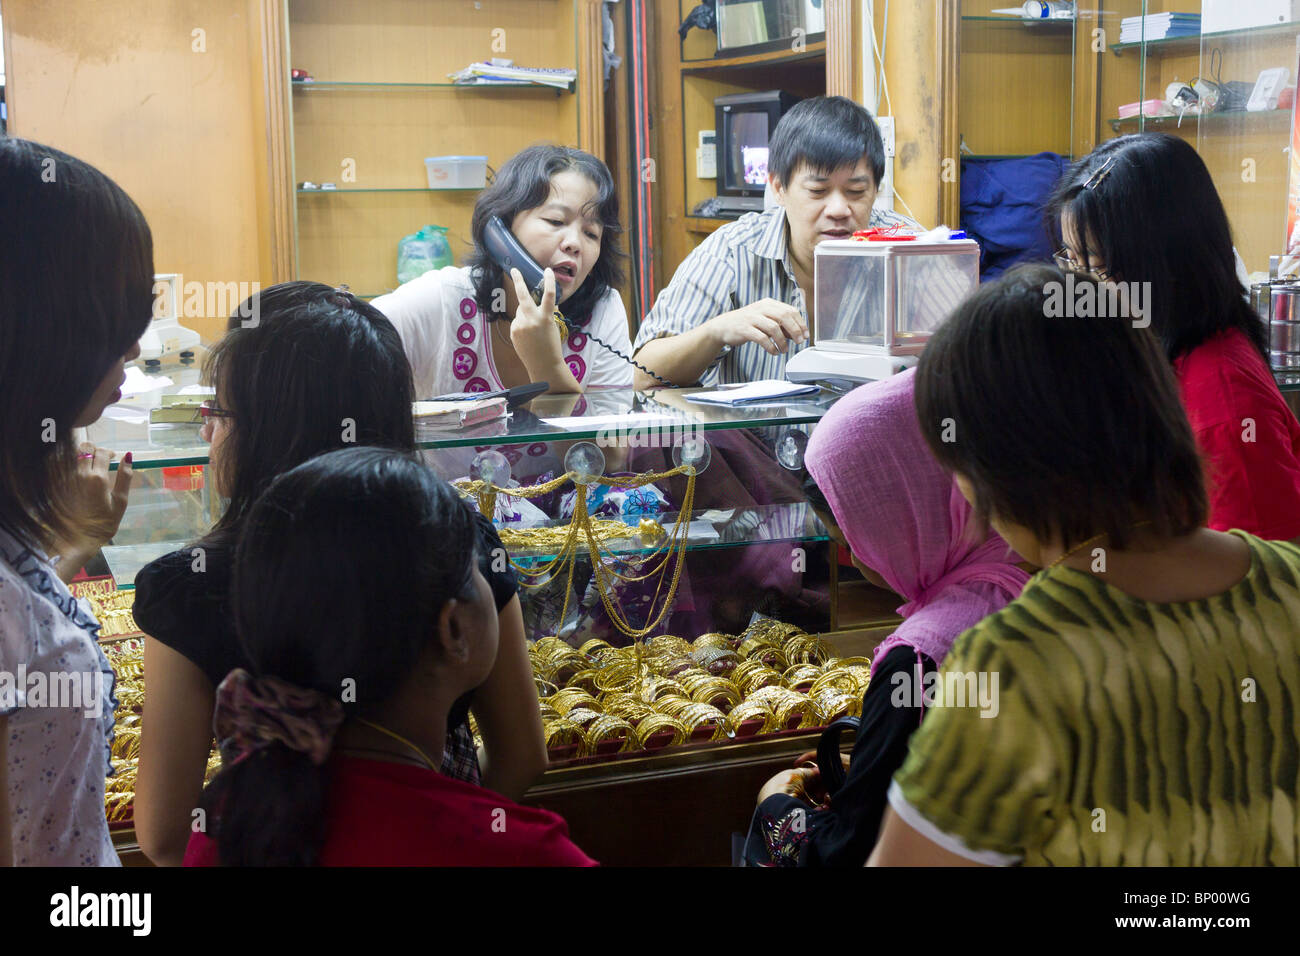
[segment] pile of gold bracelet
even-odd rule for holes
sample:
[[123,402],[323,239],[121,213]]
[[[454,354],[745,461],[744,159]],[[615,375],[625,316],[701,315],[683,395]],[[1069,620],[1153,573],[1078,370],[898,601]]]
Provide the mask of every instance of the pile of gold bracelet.
[[579,757],[679,745],[696,740],[713,740],[823,726],[841,715],[860,715],[862,695],[868,682],[870,661],[862,657],[838,659],[829,645],[795,626],[764,618],[738,636],[710,632],[690,641],[666,634],[619,649],[597,638],[575,648],[556,637],[545,637],[529,646],[548,749]]
[[[105,780],[105,809],[109,824],[127,825],[132,821],[141,732],[141,724],[145,687],[143,671],[143,640],[136,639],[104,644],[105,653],[117,676],[114,691],[118,704],[115,714],[114,736],[111,745],[111,762],[114,773]],[[205,779],[210,780],[220,768],[220,758],[215,749],[209,755]]]
[[139,633],[132,613],[134,589],[112,591],[104,594],[87,594],[86,599],[100,625],[99,636],[101,640]]

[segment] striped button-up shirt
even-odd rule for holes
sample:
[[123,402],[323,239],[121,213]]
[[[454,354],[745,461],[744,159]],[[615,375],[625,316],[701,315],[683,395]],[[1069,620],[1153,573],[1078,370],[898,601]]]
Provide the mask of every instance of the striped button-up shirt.
[[[784,208],[776,206],[759,213],[750,213],[718,229],[686,257],[640,326],[634,345],[634,351],[653,339],[685,333],[711,319],[769,297],[797,308],[807,325],[811,328],[803,292],[797,282],[789,250]],[[788,352],[772,356],[756,343],[744,343],[727,352],[702,375],[701,382],[705,386],[783,378],[788,358],[807,346],[788,343]],[[916,226],[916,222],[891,211],[872,209],[869,227]]]

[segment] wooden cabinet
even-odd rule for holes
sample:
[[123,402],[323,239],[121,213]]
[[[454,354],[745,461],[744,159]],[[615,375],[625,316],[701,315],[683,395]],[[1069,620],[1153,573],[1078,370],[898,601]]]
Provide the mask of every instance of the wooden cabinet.
[[[424,160],[428,156],[486,156],[489,168],[498,168],[517,151],[538,141],[577,146],[604,157],[603,86],[600,52],[600,4],[591,0],[370,0],[365,6],[343,0],[289,0],[282,28],[287,68],[308,70],[314,82],[285,83],[277,95],[285,102],[282,152],[291,158],[280,213],[294,239],[291,273],[294,277],[348,285],[357,294],[370,298],[396,287],[397,241],[428,223],[448,227],[452,254],[458,264],[471,247],[469,223],[479,189],[428,189]],[[541,86],[456,86],[447,74],[491,57],[505,57],[524,67],[577,69],[577,84],[563,91]],[[335,184],[335,190],[303,190],[302,182]]]
[[656,75],[653,79],[654,152],[661,170],[657,176],[655,228],[661,239],[654,264],[656,293],[665,286],[680,263],[706,236],[727,221],[690,215],[701,200],[716,194],[716,180],[697,177],[696,156],[700,131],[715,128],[714,98],[728,94],[778,89],[803,97],[840,93],[857,99],[861,76],[860,52],[862,4],[853,0],[825,0],[825,32],[806,34],[767,44],[764,48],[719,55],[715,32],[693,29],[682,40],[676,29],[696,4],[696,0],[673,0],[655,5],[653,47]]

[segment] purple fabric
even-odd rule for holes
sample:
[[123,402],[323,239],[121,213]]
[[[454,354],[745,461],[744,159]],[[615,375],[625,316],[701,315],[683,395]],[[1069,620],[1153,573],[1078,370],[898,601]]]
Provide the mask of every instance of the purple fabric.
[[855,389],[835,404],[814,430],[806,454],[807,468],[827,500],[855,558],[876,572],[907,601],[897,612],[906,619],[877,649],[872,671],[894,645],[908,645],[940,664],[958,635],[1018,596],[1030,575],[1015,565],[1020,559],[995,531],[977,541],[972,523],[973,513],[950,475],[935,461],[922,436],[914,407],[914,370]]

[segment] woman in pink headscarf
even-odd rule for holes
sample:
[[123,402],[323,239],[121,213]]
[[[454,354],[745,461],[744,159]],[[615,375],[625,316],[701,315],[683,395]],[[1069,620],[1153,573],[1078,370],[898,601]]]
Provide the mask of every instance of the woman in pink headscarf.
[[842,785],[827,799],[825,782],[815,764],[781,772],[764,785],[745,851],[746,862],[762,865],[862,866],[875,843],[890,780],[907,753],[907,741],[923,717],[927,674],[935,673],[958,635],[1018,596],[1029,576],[1007,544],[994,532],[974,529],[971,508],[926,446],[917,421],[913,398],[914,373],[909,371],[887,380],[859,387],[838,402],[815,429],[806,452],[809,498],[832,537],[850,549],[854,563],[869,581],[901,594],[907,601],[898,611],[905,621],[876,648],[855,746]]

